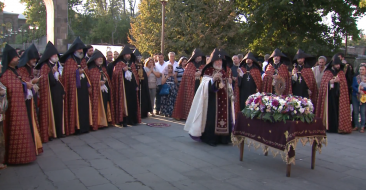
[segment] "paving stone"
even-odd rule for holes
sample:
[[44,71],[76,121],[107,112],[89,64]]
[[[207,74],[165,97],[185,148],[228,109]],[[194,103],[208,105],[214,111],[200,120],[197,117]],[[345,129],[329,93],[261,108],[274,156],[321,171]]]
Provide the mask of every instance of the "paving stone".
[[132,148],[128,148],[126,149],[117,150],[117,152],[121,154],[125,157],[132,159],[133,158],[142,157],[149,156],[144,153],[138,150]]
[[1,184],[1,189],[8,190],[23,190],[22,185],[19,183],[13,183],[11,184]]
[[58,170],[45,172],[45,173],[48,177],[49,180],[53,182],[65,182],[70,181],[76,179],[75,175],[68,169],[64,169],[62,170]]
[[179,160],[168,158],[164,156],[159,157],[161,158],[156,158],[159,162],[165,166],[170,168],[176,171],[181,173],[182,172],[186,172],[195,170],[195,168]]
[[[3,185],[7,184],[11,185],[12,184],[18,184],[18,179],[17,181],[18,176],[14,168],[15,167],[7,167],[6,169],[0,170],[0,188]],[[30,173],[29,171],[26,173]]]
[[171,184],[180,190],[194,190],[192,189],[197,190],[195,189],[200,190],[208,190],[210,189],[202,185],[195,182],[193,181],[195,180],[180,180],[182,181],[171,182]]
[[72,150],[68,149],[70,150],[60,151],[55,152],[55,153],[60,160],[66,162],[64,161],[69,161],[82,159],[79,155]]
[[145,168],[136,164],[133,160],[121,160],[116,162],[115,162],[120,168],[126,172],[131,175],[140,174],[149,173],[149,171]]
[[129,183],[134,182],[137,180],[129,174],[125,172],[125,171],[118,167],[114,167],[116,168],[111,168],[100,170],[99,171],[101,175],[113,184],[117,186],[118,188],[121,184],[122,185],[125,183]]
[[22,188],[26,190],[37,189],[47,190],[48,189],[55,189],[55,188],[52,184],[47,178],[47,176],[43,175],[38,175],[36,176],[30,176],[26,177],[18,178],[18,180],[22,186]]
[[280,157],[264,156],[261,150],[245,147],[244,161],[239,161],[239,148],[232,146],[223,146],[211,147],[204,143],[193,141],[186,132],[182,130],[184,123],[162,117],[150,118],[142,120],[147,123],[165,122],[171,124],[171,127],[163,128],[148,127],[143,124],[126,128],[111,127],[81,135],[74,135],[60,139],[56,139],[43,145],[44,153],[38,156],[35,162],[28,164],[16,166],[9,166],[4,170],[0,170],[0,190],[22,189],[38,189],[84,190],[89,189],[152,190],[177,189],[181,190],[194,189],[205,190],[210,189],[230,190],[243,189],[266,189],[281,190],[286,189],[309,190],[326,190],[330,189],[351,190],[365,189],[366,183],[365,177],[366,165],[362,164],[366,155],[366,139],[364,134],[356,133],[348,135],[328,134],[328,147],[323,147],[321,155],[317,153],[315,170],[310,170],[311,158],[311,147],[298,145],[296,149],[296,165],[292,165],[291,178],[285,177],[286,165]]
[[52,184],[59,190],[87,190],[87,189],[84,184],[83,184],[78,180],[70,180],[72,181],[62,182],[56,182]]
[[106,145],[112,149],[117,150],[122,149],[129,148],[126,144],[122,143],[122,142],[112,138],[108,138],[110,139],[106,139],[103,143],[107,144]]
[[93,143],[89,144],[89,146],[96,150],[99,150],[107,149],[111,148],[104,143],[102,142],[96,142],[98,143]]
[[164,166],[163,164],[155,164],[146,168],[148,169],[148,170],[168,182],[171,182],[183,180],[189,179],[188,178],[173,170]]
[[72,147],[84,145],[86,145],[86,142],[83,141],[78,138],[78,136],[70,136],[63,138],[60,140],[68,145],[66,146]]
[[148,144],[157,142],[156,140],[148,136],[144,135],[138,135],[136,136],[132,136],[132,138],[142,143]]
[[66,168],[65,164],[57,157],[55,156],[51,157],[39,157],[37,158],[37,162],[40,167],[43,171],[47,171],[60,170]]
[[84,145],[80,146],[72,147],[73,150],[83,159],[88,160],[104,158],[104,156],[100,154],[95,150],[94,149],[87,145]]
[[97,186],[88,187],[89,190],[118,190],[118,188],[112,184],[108,183],[109,184],[95,185]]
[[212,190],[223,190],[221,189],[230,190],[238,190],[242,188],[238,188],[232,185],[231,184],[216,180],[203,180],[198,182],[200,183],[200,184]]
[[85,167],[87,168],[81,168],[77,170],[73,171],[76,176],[84,185],[88,187],[98,185],[109,183],[109,181],[104,178],[98,171],[93,168],[89,167]]
[[166,181],[156,175],[152,173],[144,173],[142,174],[133,174],[133,176],[135,179],[143,184],[151,187],[151,185],[154,185],[158,183],[165,183]]
[[81,168],[90,167],[90,163],[89,163],[84,160],[72,160],[70,161],[66,161],[64,162],[67,167],[71,170],[73,170],[71,171],[77,170]]
[[239,176],[227,171],[224,171],[220,168],[215,168],[217,167],[211,168],[213,167],[208,167],[206,168],[200,168],[200,170],[206,173],[214,178],[218,180],[223,180],[232,178],[239,177]]
[[[121,149],[121,152],[108,148],[106,149],[104,149],[98,150],[99,153],[108,159],[113,161],[113,162],[117,161],[126,160],[129,158],[125,156],[125,155],[121,153],[122,151]],[[125,150],[129,150],[127,149],[122,149]]]
[[140,182],[129,182],[127,183],[119,184],[118,187],[119,189],[124,190],[152,190],[152,188],[149,188],[151,187],[145,185]]
[[112,168],[116,167],[113,162],[107,159],[94,159],[89,161],[91,166],[92,167],[98,170],[110,168]]

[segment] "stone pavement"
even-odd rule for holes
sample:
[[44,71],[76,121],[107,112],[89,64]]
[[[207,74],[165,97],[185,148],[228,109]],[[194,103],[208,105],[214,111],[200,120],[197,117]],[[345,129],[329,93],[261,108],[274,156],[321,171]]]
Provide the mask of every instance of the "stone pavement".
[[328,134],[328,146],[322,149],[322,153],[317,155],[315,171],[310,169],[310,163],[311,147],[299,144],[296,153],[296,165],[292,166],[291,178],[285,177],[286,165],[278,155],[275,159],[270,155],[266,158],[261,151],[245,148],[243,163],[239,161],[239,148],[231,146],[225,146],[211,147],[205,144],[193,141],[183,129],[183,123],[160,117],[143,119],[143,122],[151,123],[163,122],[170,123],[172,127],[162,128],[154,128],[141,124],[137,126],[125,128],[111,127],[79,136],[71,136],[44,144],[44,153],[38,157],[37,161],[31,164],[18,166],[10,166],[4,170],[0,170],[0,190],[26,190],[30,189],[45,190],[59,189],[68,190],[151,190],[212,190],[216,189],[225,190],[254,189],[296,189],[300,190],[317,189],[325,190],[332,189],[352,190],[357,189],[366,189],[366,166],[365,162],[366,154],[366,135],[358,132],[348,135]]

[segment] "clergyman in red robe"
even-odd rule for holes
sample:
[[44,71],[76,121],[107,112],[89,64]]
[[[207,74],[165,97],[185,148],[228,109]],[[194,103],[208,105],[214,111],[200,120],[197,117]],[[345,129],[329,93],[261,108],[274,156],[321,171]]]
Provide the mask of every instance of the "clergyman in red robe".
[[31,114],[32,118],[29,118],[25,100],[32,98],[32,83],[24,81],[18,73],[16,67],[20,61],[16,50],[7,44],[6,45],[3,52],[2,64],[3,66],[0,81],[7,88],[8,108],[5,114],[4,127],[5,145],[6,149],[5,160],[5,164],[24,164],[32,162],[36,160],[36,155],[43,151],[42,146],[37,143],[33,140],[33,135],[39,138],[39,136],[35,121],[34,113]]
[[173,118],[177,120],[183,120],[187,119],[195,94],[200,84],[202,70],[206,64],[206,58],[202,52],[197,48],[193,52],[190,58],[183,74],[181,82],[179,86],[178,94],[176,99],[174,109],[172,115]]

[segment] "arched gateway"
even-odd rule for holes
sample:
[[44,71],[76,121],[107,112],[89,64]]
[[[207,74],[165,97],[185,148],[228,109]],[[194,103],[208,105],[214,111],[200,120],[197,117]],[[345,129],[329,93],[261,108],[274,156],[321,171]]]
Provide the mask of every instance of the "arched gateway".
[[47,15],[47,40],[53,42],[57,49],[58,49],[59,53],[65,53],[67,49],[67,45],[66,41],[68,33],[68,0],[43,0],[45,3]]

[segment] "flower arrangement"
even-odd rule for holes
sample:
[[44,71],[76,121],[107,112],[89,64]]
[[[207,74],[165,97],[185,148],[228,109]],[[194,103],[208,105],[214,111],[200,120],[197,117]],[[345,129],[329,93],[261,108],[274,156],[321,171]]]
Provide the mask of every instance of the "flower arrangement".
[[257,93],[248,97],[246,101],[246,107],[241,111],[246,117],[251,119],[256,118],[261,119],[265,121],[276,122],[282,121],[286,123],[286,120],[299,120],[303,122],[311,123],[315,116],[313,112],[314,108],[312,103],[310,99],[305,98],[297,96],[289,95],[285,96],[285,95],[278,96],[270,93]]

